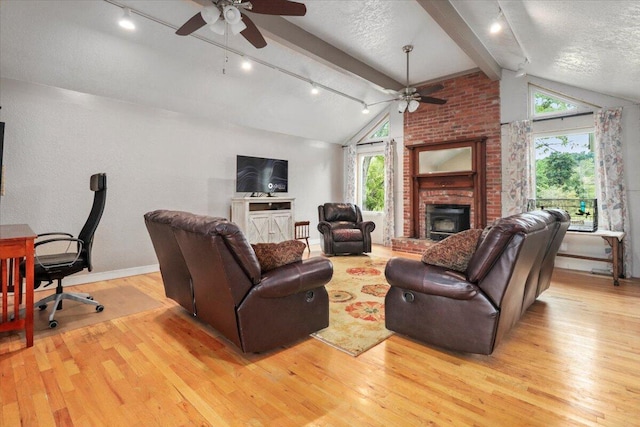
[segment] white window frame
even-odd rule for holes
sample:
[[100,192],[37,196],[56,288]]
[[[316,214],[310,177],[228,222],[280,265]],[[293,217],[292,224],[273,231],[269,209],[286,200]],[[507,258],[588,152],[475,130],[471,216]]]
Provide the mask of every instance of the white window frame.
[[[528,86],[529,94],[528,92],[529,102],[529,115],[532,119],[564,117],[565,116],[593,111],[595,106],[568,96],[563,95],[556,92],[531,83]],[[540,93],[559,100],[576,106],[576,109],[556,112],[538,113],[535,110],[535,93]]]
[[[384,155],[384,143],[390,140],[389,136],[372,138],[372,135],[386,123],[390,121],[390,117],[386,114],[366,135],[362,140],[358,142],[357,148],[356,193],[356,204],[361,207],[362,212],[370,214],[380,215],[384,214],[384,211],[368,211],[364,210],[363,196],[364,184],[364,177],[362,174],[362,169],[365,156]],[[386,189],[386,172],[385,174],[385,191]]]
[[[561,120],[552,120],[537,122],[533,122],[533,128],[530,151],[530,155],[532,160],[531,174],[531,178],[533,197],[537,198],[536,189],[536,174],[535,163],[536,159],[534,142],[536,138],[552,136],[578,134],[591,133],[595,132],[595,127],[592,114],[573,117],[565,117]],[[596,166],[596,177],[598,172]],[[596,192],[598,198],[598,189]]]

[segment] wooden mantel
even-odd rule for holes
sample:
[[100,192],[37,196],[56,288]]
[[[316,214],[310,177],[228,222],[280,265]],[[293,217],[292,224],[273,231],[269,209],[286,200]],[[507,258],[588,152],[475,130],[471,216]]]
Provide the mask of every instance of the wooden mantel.
[[[464,139],[424,143],[406,146],[409,151],[409,169],[411,173],[411,181],[409,198],[412,223],[413,237],[418,237],[419,223],[425,219],[420,217],[420,190],[467,190],[473,193],[474,222],[470,225],[474,228],[482,228],[486,226],[486,150],[485,143],[488,137],[477,137],[479,138]],[[464,170],[445,172],[439,172],[421,173],[419,161],[420,152],[452,149],[471,147],[471,167]]]

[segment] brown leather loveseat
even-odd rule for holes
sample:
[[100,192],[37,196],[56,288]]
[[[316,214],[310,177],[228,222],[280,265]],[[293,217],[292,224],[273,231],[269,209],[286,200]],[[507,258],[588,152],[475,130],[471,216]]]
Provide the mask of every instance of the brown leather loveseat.
[[548,287],[554,260],[569,223],[569,217],[566,212],[548,210],[519,214],[497,220],[485,235],[481,237],[464,273],[406,258],[393,258],[387,263],[385,274],[391,287],[385,299],[385,318],[387,328],[421,341],[451,350],[483,354],[491,354],[501,340],[518,321],[530,304]]
[[297,340],[328,326],[329,318],[328,294],[324,286],[332,278],[333,270],[330,260],[318,257],[295,262],[263,272],[253,249],[237,226],[226,219],[192,214],[187,212],[157,210],[143,215],[158,259],[167,297],[174,299],[192,315],[212,326],[244,352],[263,352]]
[[361,210],[358,206],[350,203],[326,203],[318,207],[319,220],[318,229],[320,233],[321,245],[324,254],[330,255],[343,254],[359,254],[371,252],[371,233],[375,228],[375,223],[368,221],[363,221]]

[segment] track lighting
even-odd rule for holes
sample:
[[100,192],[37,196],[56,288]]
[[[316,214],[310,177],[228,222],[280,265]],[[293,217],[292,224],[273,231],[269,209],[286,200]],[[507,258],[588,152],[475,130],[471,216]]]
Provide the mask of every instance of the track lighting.
[[133,30],[135,29],[135,25],[131,17],[131,12],[129,8],[124,8],[123,11],[123,16],[120,18],[119,23],[120,26],[128,30]]
[[502,23],[503,13],[501,8],[499,8],[499,12],[497,16],[491,23],[489,30],[491,34],[495,34],[500,32],[503,28]]
[[313,95],[317,95],[319,92],[319,90],[315,83],[312,83],[311,94]]
[[527,75],[527,72],[525,68],[525,65],[529,63],[529,62],[528,58],[525,58],[524,62],[519,64],[518,68],[515,73],[515,77],[518,78],[519,78],[523,77]]
[[[368,106],[364,101],[332,87],[314,83],[307,77],[257,58],[249,56],[237,50],[206,37],[194,33],[192,36],[202,41],[219,48],[225,50],[225,63],[228,62],[227,53],[231,53],[249,61],[251,66],[255,63],[262,65],[286,75],[312,85],[312,90],[317,89],[319,94],[319,89],[346,98],[363,106],[362,114],[368,114],[369,110]],[[123,8],[119,0],[104,0],[105,2],[117,7],[123,11],[123,16],[121,20],[130,21],[128,28],[134,29],[135,25],[131,19],[131,12],[135,13],[136,17],[148,20],[173,30],[175,30],[175,26],[156,17],[150,15],[138,9],[132,8]],[[216,7],[213,5],[209,12],[202,11],[200,14],[207,23],[209,28],[214,32],[221,35],[225,35],[227,23],[224,14]],[[237,11],[241,26],[243,25],[241,12]],[[248,66],[243,63],[243,68]],[[126,25],[119,22],[120,25],[125,26]]]
[[242,69],[247,71],[252,69],[252,62],[245,58],[242,63],[241,65]]

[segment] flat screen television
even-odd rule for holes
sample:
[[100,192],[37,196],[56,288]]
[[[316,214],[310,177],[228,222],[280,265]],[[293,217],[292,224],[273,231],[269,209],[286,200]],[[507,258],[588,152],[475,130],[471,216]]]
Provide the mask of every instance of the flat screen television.
[[263,158],[237,155],[237,161],[236,192],[264,193],[288,192],[288,161],[286,160]]

